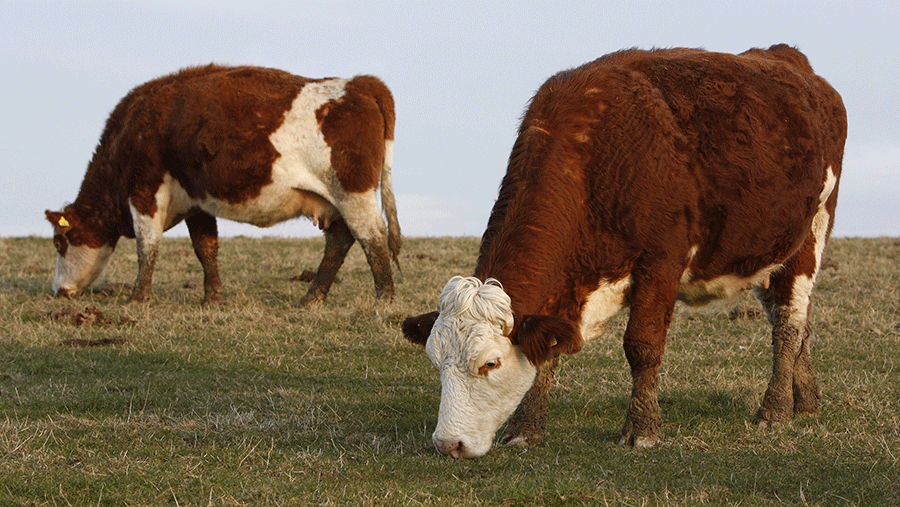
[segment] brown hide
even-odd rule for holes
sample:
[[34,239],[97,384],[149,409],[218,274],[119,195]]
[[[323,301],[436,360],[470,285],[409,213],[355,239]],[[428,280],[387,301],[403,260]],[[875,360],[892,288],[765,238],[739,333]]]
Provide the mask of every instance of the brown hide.
[[[596,289],[599,280],[618,280],[648,264],[667,270],[659,276],[676,282],[687,267],[699,281],[727,274],[746,276],[790,258],[806,240],[829,165],[839,178],[846,123],[840,96],[812,71],[805,57],[793,48],[777,46],[769,50],[753,50],[738,56],[690,49],[618,52],[552,77],[538,91],[525,114],[483,239],[475,275],[500,279],[519,313],[553,314],[578,320],[587,294]],[[688,266],[691,246],[699,248]],[[811,276],[814,266],[805,266]]]

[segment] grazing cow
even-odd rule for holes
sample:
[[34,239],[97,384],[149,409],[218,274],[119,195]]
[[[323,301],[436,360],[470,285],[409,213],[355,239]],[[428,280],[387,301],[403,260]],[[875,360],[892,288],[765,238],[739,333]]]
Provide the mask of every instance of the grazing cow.
[[812,70],[803,53],[780,44],[767,50],[753,49],[736,56],[690,49],[620,51],[550,78],[533,97],[523,119],[482,243],[473,277],[453,277],[440,293],[439,311],[406,319],[402,329],[409,340],[422,344],[441,377],[442,391],[434,444],[441,453],[457,457],[477,457],[489,451],[495,432],[518,406],[500,442],[525,445],[541,442],[546,424],[549,386],[559,354],[577,353],[584,341],[601,335],[609,319],[623,306],[631,308],[623,342],[634,383],[620,443],[641,447],[652,446],[662,438],[662,421],[657,396],[657,374],[676,299],[695,304],[730,296],[751,286],[773,325],[774,368],[757,418],[765,425],[791,420],[793,412],[817,414],[819,392],[811,364],[808,319],[811,292],[832,225],[846,132],[846,115],[840,96]]
[[[218,300],[222,288],[217,265],[218,240],[216,216],[265,227],[302,215],[310,218],[326,235],[325,253],[315,277],[301,304],[324,300],[350,247],[359,239],[372,271],[378,299],[391,301],[394,290],[389,253],[397,265],[401,239],[391,181],[394,120],[393,95],[377,77],[359,76],[352,79],[308,79],[270,68],[208,66],[185,69],[134,88],[111,113],[75,201],[60,212],[45,212],[54,229],[54,242],[59,255],[53,287],[55,294],[68,297],[91,285],[102,271],[121,236],[136,238],[139,270],[129,301],[142,301],[150,297],[152,275],[163,231],[185,219],[196,254],[204,270],[204,303]],[[376,193],[379,183],[387,228],[379,210]]]

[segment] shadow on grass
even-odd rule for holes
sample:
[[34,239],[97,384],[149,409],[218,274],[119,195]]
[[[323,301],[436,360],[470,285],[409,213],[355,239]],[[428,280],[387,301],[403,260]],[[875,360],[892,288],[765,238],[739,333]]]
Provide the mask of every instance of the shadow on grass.
[[208,364],[165,352],[139,352],[128,346],[77,348],[49,347],[23,347],[17,344],[2,343],[0,349],[0,410],[19,419],[40,420],[66,418],[92,426],[127,426],[134,431],[141,431],[139,420],[179,433],[182,439],[231,444],[251,434],[273,439],[273,445],[296,445],[337,438],[342,442],[360,445],[392,438],[421,440],[425,425],[433,424],[432,397],[423,393],[420,387],[383,378],[373,371],[367,378],[326,371],[310,374],[290,374],[258,366]]
[[[665,432],[669,433],[677,429],[690,431],[698,426],[742,425],[746,422],[756,423],[754,415],[756,408],[748,406],[747,399],[754,398],[753,393],[699,387],[695,389],[667,391],[661,394],[659,400]],[[577,438],[589,443],[619,443],[629,401],[627,394],[606,399],[584,409],[578,415],[578,425],[569,429]],[[571,407],[555,407],[551,400],[551,415],[550,426],[569,427],[574,424],[563,419],[575,409]]]

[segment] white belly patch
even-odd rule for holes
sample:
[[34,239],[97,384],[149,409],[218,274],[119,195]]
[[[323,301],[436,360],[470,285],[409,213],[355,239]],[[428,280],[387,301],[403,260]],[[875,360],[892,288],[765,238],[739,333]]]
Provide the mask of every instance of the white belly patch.
[[757,286],[763,286],[768,284],[770,274],[781,266],[779,265],[771,265],[755,273],[749,277],[742,277],[730,274],[717,277],[710,280],[692,280],[692,274],[690,268],[684,272],[679,289],[678,299],[690,305],[702,305],[718,299],[730,299],[747,289]]

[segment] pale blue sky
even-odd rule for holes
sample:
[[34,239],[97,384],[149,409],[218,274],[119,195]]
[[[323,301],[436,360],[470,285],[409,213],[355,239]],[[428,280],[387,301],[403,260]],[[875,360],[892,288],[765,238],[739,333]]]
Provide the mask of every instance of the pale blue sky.
[[[379,75],[394,92],[397,117],[394,182],[403,234],[410,236],[481,236],[497,192],[519,119],[529,98],[548,76],[625,47],[701,46],[714,51],[735,52],[782,42],[800,47],[816,70],[842,94],[850,119],[835,231],[838,236],[900,236],[900,141],[898,83],[900,76],[900,2],[689,1],[584,2],[490,1],[415,2],[411,1],[202,1],[170,0],[70,1],[0,0],[0,64],[4,70],[0,85],[0,237],[51,234],[42,212],[73,201],[108,114],[131,87],[186,66],[212,62],[276,67],[308,77],[349,76],[365,73]],[[320,232],[303,218],[267,230],[220,220],[221,235],[317,236]],[[185,235],[184,225],[172,232]]]

